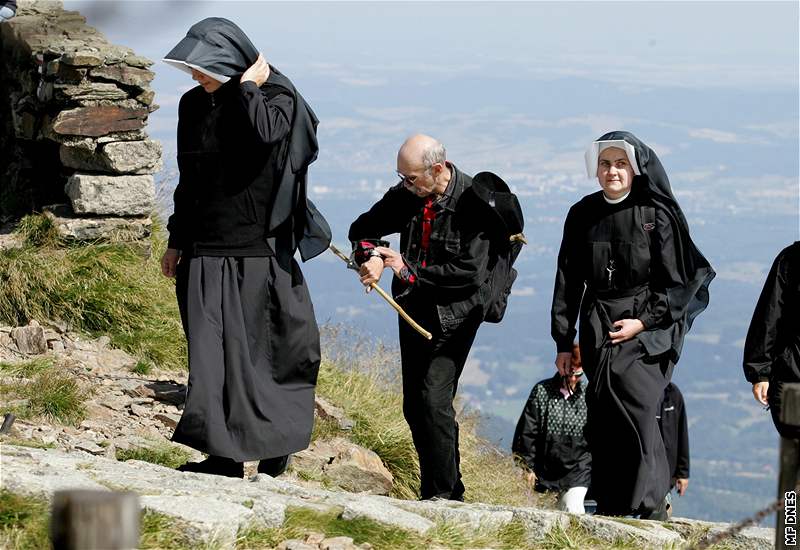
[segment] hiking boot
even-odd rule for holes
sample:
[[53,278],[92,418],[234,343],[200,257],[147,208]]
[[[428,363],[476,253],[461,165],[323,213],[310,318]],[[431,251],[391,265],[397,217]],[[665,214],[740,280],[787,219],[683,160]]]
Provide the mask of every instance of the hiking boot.
[[191,462],[183,464],[177,468],[178,471],[200,473],[238,478],[244,478],[244,464],[229,458],[210,455],[207,459],[199,462]]
[[285,472],[290,462],[291,455],[286,455],[270,458],[260,460],[256,472],[266,474],[272,477],[277,477]]

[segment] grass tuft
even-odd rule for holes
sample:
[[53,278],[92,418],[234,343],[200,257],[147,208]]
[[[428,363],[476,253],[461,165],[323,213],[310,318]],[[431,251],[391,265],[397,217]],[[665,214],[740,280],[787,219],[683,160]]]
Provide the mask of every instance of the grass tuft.
[[116,459],[120,461],[137,460],[157,464],[173,469],[184,464],[191,458],[191,454],[178,446],[163,442],[154,442],[153,446],[145,447],[136,447],[128,449],[117,449],[116,454]]
[[193,550],[198,548],[197,544],[186,533],[184,526],[176,520],[165,515],[147,510],[142,515],[139,548],[145,549]]
[[0,362],[0,374],[7,376],[30,378],[39,373],[48,370],[54,366],[54,360],[50,357],[42,357],[27,361],[15,363]]
[[22,397],[28,399],[28,410],[35,415],[40,415],[57,420],[64,423],[78,424],[86,417],[86,409],[84,403],[87,394],[80,386],[74,377],[54,370],[41,372],[29,383],[25,385],[21,392]]
[[56,448],[55,443],[44,443],[41,441],[14,437],[10,437],[7,435],[0,435],[0,446],[6,445],[35,448],[40,449],[51,449]]
[[0,489],[0,548],[13,548],[17,550],[36,550],[52,548],[49,540],[48,507],[46,500],[16,495],[6,490]]
[[185,368],[185,342],[174,293],[174,281],[162,277],[157,256],[165,245],[162,237],[154,236],[151,243],[154,253],[147,260],[140,256],[141,247],[120,243],[99,243],[70,246],[57,246],[40,235],[45,234],[43,216],[27,216],[20,230],[30,246],[20,249],[0,251],[0,322],[17,325],[25,324],[32,319],[61,321],[95,336],[109,334],[113,345],[166,369]]
[[642,547],[640,543],[630,537],[616,539],[610,542],[599,539],[593,536],[574,518],[570,518],[570,524],[565,528],[558,526],[550,530],[543,541],[537,544],[537,548],[544,550],[634,550]]
[[51,218],[40,214],[32,214],[24,217],[19,221],[15,231],[22,237],[26,245],[32,247],[57,247],[62,244],[62,240]]
[[11,408],[14,413],[23,418],[45,417],[66,424],[78,425],[86,416],[87,411],[84,403],[90,393],[80,385],[77,379],[67,371],[62,371],[55,367],[51,359],[44,358],[22,363],[14,364],[0,363],[0,372],[13,378],[9,381],[0,384],[0,394],[6,400],[17,400],[23,403]]
[[130,369],[132,373],[140,375],[146,375],[150,374],[153,370],[153,364],[149,361],[141,359]]

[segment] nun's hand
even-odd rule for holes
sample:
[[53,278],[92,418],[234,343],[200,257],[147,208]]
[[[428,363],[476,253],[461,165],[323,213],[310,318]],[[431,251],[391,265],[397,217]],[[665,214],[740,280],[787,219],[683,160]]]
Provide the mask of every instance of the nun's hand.
[[611,340],[612,344],[617,344],[632,339],[645,329],[644,324],[638,319],[624,319],[614,322],[614,326],[619,330],[615,331],[611,331],[608,333]]
[[555,364],[559,374],[561,377],[567,376],[572,360],[572,352],[561,352],[557,354]]
[[768,406],[768,399],[769,381],[762,381],[754,384],[752,389],[754,397],[761,405]]
[[179,261],[180,255],[178,249],[168,248],[161,257],[161,266],[162,274],[166,277],[171,278],[175,277],[177,265]]
[[240,80],[241,84],[247,81],[252,81],[259,87],[265,83],[270,74],[270,67],[260,52],[259,55],[255,63],[246,70],[243,74]]

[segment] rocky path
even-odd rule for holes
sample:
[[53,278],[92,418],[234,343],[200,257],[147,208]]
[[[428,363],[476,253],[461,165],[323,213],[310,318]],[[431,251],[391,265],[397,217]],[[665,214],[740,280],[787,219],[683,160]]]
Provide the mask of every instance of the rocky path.
[[[86,418],[76,426],[65,426],[54,422],[17,420],[10,434],[0,436],[0,486],[13,492],[50,498],[55,490],[71,488],[130,490],[139,494],[142,507],[172,517],[186,526],[186,533],[200,544],[231,547],[242,530],[252,526],[281,527],[290,508],[337,514],[344,520],[365,518],[421,536],[444,525],[466,531],[492,532],[512,523],[523,526],[527,540],[534,546],[556,528],[566,529],[573,517],[593,538],[606,541],[631,540],[636,547],[677,548],[688,539],[706,538],[729,526],[676,518],[667,523],[571,515],[550,510],[446,501],[422,502],[395,499],[375,493],[389,494],[392,477],[375,454],[340,438],[316,442],[310,449],[296,455],[293,474],[276,479],[256,474],[242,480],[182,472],[147,462],[116,460],[117,450],[166,444],[180,415],[187,381],[182,373],[135,374],[137,359],[110,347],[108,337],[93,339],[62,329],[41,327],[35,323],[26,327],[0,327],[0,362],[15,364],[33,359],[53,362],[53,367],[78,379],[86,390]],[[729,540],[730,548],[753,549],[772,548],[773,529],[750,528]],[[310,534],[307,541],[289,541],[285,548],[300,550],[323,548],[357,548],[345,539],[332,541],[321,534]],[[336,420],[344,431],[353,424],[334,406],[321,400],[317,404],[318,415]],[[0,408],[21,404],[3,398]],[[11,375],[0,370],[0,383],[8,382]],[[194,459],[202,458],[197,452],[181,446]],[[306,471],[316,472],[314,476],[298,475]]]
[[[81,451],[68,452],[54,449],[39,449],[4,445],[0,459],[3,487],[13,492],[48,497],[56,490],[75,488],[129,490],[139,493],[142,507],[180,520],[198,544],[215,544],[224,548],[232,546],[239,532],[249,526],[280,527],[285,520],[287,508],[307,509],[319,512],[336,512],[345,520],[364,518],[419,534],[424,534],[437,525],[445,523],[468,531],[498,529],[512,522],[521,523],[531,545],[543,539],[550,530],[569,525],[570,514],[526,508],[460,503],[448,501],[426,502],[406,501],[380,496],[304,487],[295,482],[259,475],[243,480],[200,474],[178,472],[161,466],[139,461],[120,462]],[[685,540],[684,536],[704,530],[710,535],[728,526],[682,519],[676,519],[664,524],[648,521],[617,521],[602,517],[580,516],[578,520],[588,533],[600,540],[630,539],[640,547],[675,547]],[[765,528],[749,528],[735,538],[735,548],[770,549],[773,531]]]
[[[112,348],[108,337],[93,339],[71,331],[41,326],[35,322],[25,327],[0,327],[0,361],[9,364],[21,363],[32,360],[50,362],[58,372],[74,377],[85,391],[84,398],[86,418],[76,426],[67,426],[44,420],[33,422],[17,419],[10,434],[12,438],[66,450],[80,450],[96,455],[115,457],[117,450],[148,446],[168,438],[180,417],[186,390],[184,373],[164,373],[136,374],[137,359],[121,350]],[[7,406],[25,405],[12,399],[3,404]],[[198,459],[201,455],[186,447],[182,448]],[[11,382],[14,376],[6,375],[0,381]]]

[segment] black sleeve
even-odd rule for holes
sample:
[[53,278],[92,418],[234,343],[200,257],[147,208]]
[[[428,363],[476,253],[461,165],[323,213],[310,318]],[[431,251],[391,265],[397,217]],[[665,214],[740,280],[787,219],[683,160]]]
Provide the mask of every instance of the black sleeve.
[[656,220],[654,233],[651,237],[651,274],[650,283],[651,293],[646,308],[640,318],[646,329],[664,327],[675,321],[671,318],[667,289],[681,286],[685,284],[681,275],[679,250],[677,250],[674,229],[670,217],[660,208],[656,208]]
[[396,185],[388,190],[380,200],[372,206],[370,210],[360,215],[350,226],[348,235],[349,241],[370,240],[376,240],[388,235],[401,232],[413,213],[413,209],[421,204],[412,193],[406,190],[401,185]]
[[787,307],[787,299],[786,294],[788,275],[788,262],[783,261],[785,256],[781,253],[774,261],[755,308],[745,341],[743,363],[744,374],[749,383],[754,383],[769,380],[773,363],[780,352],[783,344],[781,336],[783,310]]
[[678,442],[676,469],[672,477],[689,479],[690,470],[690,459],[688,429],[688,424],[684,400],[680,391],[675,389],[675,400],[676,412],[678,415],[677,432],[677,444]]
[[290,93],[280,86],[272,85],[268,82],[260,88],[253,81],[247,81],[239,85],[240,93],[238,97],[243,109],[247,112],[249,119],[261,141],[267,144],[280,141],[290,134],[294,105],[294,100]]
[[180,169],[182,161],[180,154],[185,148],[186,134],[186,120],[188,105],[188,101],[184,95],[180,100],[177,130],[177,144],[178,158],[179,180],[173,194],[174,207],[173,213],[168,219],[167,226],[168,236],[168,248],[184,250],[188,242],[187,225],[193,201],[193,197],[191,185],[184,170]]
[[539,414],[536,397],[537,389],[540,385],[536,384],[532,390],[516,426],[515,432],[512,444],[512,452],[521,459],[530,470],[534,471],[535,458],[536,452],[536,440],[539,435]]
[[575,327],[585,286],[585,279],[580,266],[580,255],[581,245],[578,230],[579,204],[573,206],[570,210],[565,221],[563,235],[557,262],[557,267],[551,312],[551,335],[555,342],[559,353],[572,351],[576,333]]

